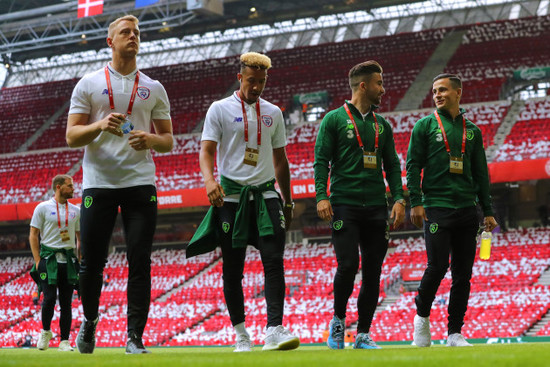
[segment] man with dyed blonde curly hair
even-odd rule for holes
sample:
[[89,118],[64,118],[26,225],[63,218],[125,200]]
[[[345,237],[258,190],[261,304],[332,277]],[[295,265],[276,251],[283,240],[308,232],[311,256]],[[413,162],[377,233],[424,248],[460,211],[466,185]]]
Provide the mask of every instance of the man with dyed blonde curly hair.
[[[242,280],[247,247],[249,243],[259,250],[265,277],[265,295],[267,307],[267,326],[264,350],[296,349],[299,345],[299,339],[282,326],[284,305],[285,287],[283,259],[286,229],[290,226],[294,205],[291,194],[289,166],[285,150],[286,140],[284,123],[281,110],[276,106],[260,98],[267,82],[267,71],[271,66],[271,60],[266,56],[252,51],[240,56],[240,71],[237,75],[241,87],[227,98],[213,103],[207,113],[201,140],[200,165],[211,207],[187,248],[187,257],[213,250],[219,245],[222,249],[223,265],[224,294],[231,321],[236,333],[235,352],[249,352],[252,347],[251,339],[245,327],[245,312]],[[214,163],[216,155],[218,171],[221,177],[219,183],[214,175]],[[278,182],[283,201],[273,185]]]

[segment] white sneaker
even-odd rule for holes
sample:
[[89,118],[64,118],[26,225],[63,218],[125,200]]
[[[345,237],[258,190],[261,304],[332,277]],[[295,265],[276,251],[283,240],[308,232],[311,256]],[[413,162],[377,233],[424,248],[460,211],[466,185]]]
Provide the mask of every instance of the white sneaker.
[[253,345],[250,339],[249,335],[239,335],[236,341],[234,352],[251,352]]
[[463,336],[459,333],[453,333],[448,336],[447,343],[446,345],[449,347],[469,347],[473,346],[473,345],[467,342]]
[[74,349],[70,344],[68,340],[62,340],[59,345],[58,350],[59,351],[66,352],[70,351],[70,352],[74,351]]
[[49,343],[53,336],[52,332],[49,330],[42,330],[40,334],[39,339],[37,343],[37,348],[40,350],[47,350],[49,346]]
[[285,328],[281,325],[274,327],[269,327],[266,332],[265,343],[263,350],[285,350],[296,349],[300,343],[299,338],[291,334],[289,330]]
[[413,341],[415,346],[422,347],[431,347],[431,339],[430,324],[429,317],[421,317],[418,315],[414,315],[414,330]]

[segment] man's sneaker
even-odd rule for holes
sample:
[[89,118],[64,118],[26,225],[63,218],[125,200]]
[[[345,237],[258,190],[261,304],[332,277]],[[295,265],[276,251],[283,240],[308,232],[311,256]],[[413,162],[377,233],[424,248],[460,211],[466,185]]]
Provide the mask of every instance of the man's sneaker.
[[40,350],[47,350],[49,346],[49,343],[53,336],[52,332],[49,330],[42,330],[40,334],[39,339],[37,343],[37,348]]
[[354,349],[381,349],[381,347],[376,344],[371,338],[369,334],[370,333],[358,333],[355,340]]
[[431,347],[431,339],[430,324],[429,317],[422,317],[418,315],[414,315],[414,330],[413,341],[416,346],[421,347]]
[[459,333],[453,333],[448,336],[447,343],[446,345],[449,347],[469,347],[473,346],[473,345],[467,342],[463,336]]
[[128,339],[126,347],[126,354],[145,354],[152,353],[144,347],[141,337],[139,337],[134,333],[130,333],[128,337]]
[[70,344],[68,340],[62,340],[59,345],[58,350],[59,351],[66,352],[70,351],[70,352],[74,351],[74,349]]
[[291,334],[289,330],[285,328],[281,325],[274,327],[269,327],[266,332],[265,343],[263,350],[287,350],[296,349],[300,343],[299,338]]
[[331,321],[330,320],[329,327],[329,335],[327,339],[327,344],[330,349],[345,349],[345,319],[341,319],[336,316],[335,315]]
[[79,352],[83,354],[89,354],[93,353],[95,346],[95,336],[96,326],[98,322],[98,318],[92,321],[89,321],[84,318],[84,320],[82,323],[76,339],[76,345]]
[[251,352],[253,345],[250,339],[249,335],[244,334],[246,335],[242,335],[238,336],[236,341],[235,346],[234,352]]

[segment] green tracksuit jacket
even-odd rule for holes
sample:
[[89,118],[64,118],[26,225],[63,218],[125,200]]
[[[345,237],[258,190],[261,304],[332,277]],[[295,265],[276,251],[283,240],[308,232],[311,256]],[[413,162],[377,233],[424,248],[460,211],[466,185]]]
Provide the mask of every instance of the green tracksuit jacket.
[[[387,205],[386,190],[382,168],[384,169],[391,193],[395,200],[403,198],[403,189],[402,184],[400,162],[396,152],[391,125],[381,116],[376,114],[379,127],[379,147],[377,153],[378,168],[374,169],[364,168],[363,161],[363,152],[359,145],[354,128],[343,106],[326,114],[320,126],[315,146],[315,157],[314,166],[316,197],[317,201],[329,198],[327,194],[327,182],[330,171],[330,204],[340,204],[358,206],[372,206]],[[366,151],[374,152],[375,140],[375,123],[372,111],[364,119],[359,111],[350,103],[346,101],[355,121]],[[373,106],[371,111],[377,107]]]
[[[426,207],[463,208],[477,205],[478,199],[485,216],[493,216],[489,186],[489,178],[488,169],[481,131],[474,123],[466,119],[467,136],[463,166],[463,174],[449,173],[449,158],[438,122],[434,113],[417,121],[412,131],[408,150],[406,167],[407,171],[407,183],[412,207],[422,205]],[[466,111],[461,108],[460,113],[454,120],[448,113],[438,110],[439,115],[446,133],[452,156],[461,157],[461,151],[463,132],[463,115]],[[423,169],[423,177],[421,183],[421,173]]]

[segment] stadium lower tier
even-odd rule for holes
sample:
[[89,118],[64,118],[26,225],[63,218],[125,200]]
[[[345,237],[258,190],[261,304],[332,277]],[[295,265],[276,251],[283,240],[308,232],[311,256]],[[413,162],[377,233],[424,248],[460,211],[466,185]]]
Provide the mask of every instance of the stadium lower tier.
[[[541,276],[550,267],[550,227],[534,229],[518,229],[494,235],[492,255],[490,261],[475,260],[469,306],[462,331],[466,338],[513,337],[523,336],[550,311],[550,286],[538,283]],[[143,342],[148,346],[233,345],[235,338],[224,301],[220,251],[188,259],[183,250],[156,250],[152,256],[152,300]],[[336,269],[334,251],[331,243],[288,244],[285,254],[285,269],[286,291],[284,324],[305,343],[322,343],[326,337],[329,322],[333,314],[333,279]],[[392,252],[387,255],[382,270],[379,304],[371,329],[371,335],[375,341],[412,341],[415,291],[414,282],[418,282],[426,263],[423,238],[392,240]],[[35,344],[41,329],[39,300],[33,300],[33,292],[37,289],[27,273],[32,264],[32,257],[4,258],[0,263],[0,347],[13,347],[27,335],[32,335]],[[97,347],[125,346],[126,341],[126,288],[127,266],[125,253],[112,253],[104,273],[105,280],[100,305],[100,319],[97,331]],[[266,314],[263,270],[258,251],[249,248],[243,281],[248,330],[255,345],[261,345],[265,336]],[[432,340],[445,339],[447,331],[447,311],[451,281],[449,272],[443,280],[432,307],[431,320]],[[346,327],[354,335],[357,322],[357,298],[360,287],[359,275],[348,305]],[[83,316],[80,301],[75,297],[73,301],[71,343],[75,338]],[[59,309],[57,305],[52,327],[54,335],[50,346],[55,347],[59,342]],[[536,335],[550,335],[550,325],[542,325]]]

